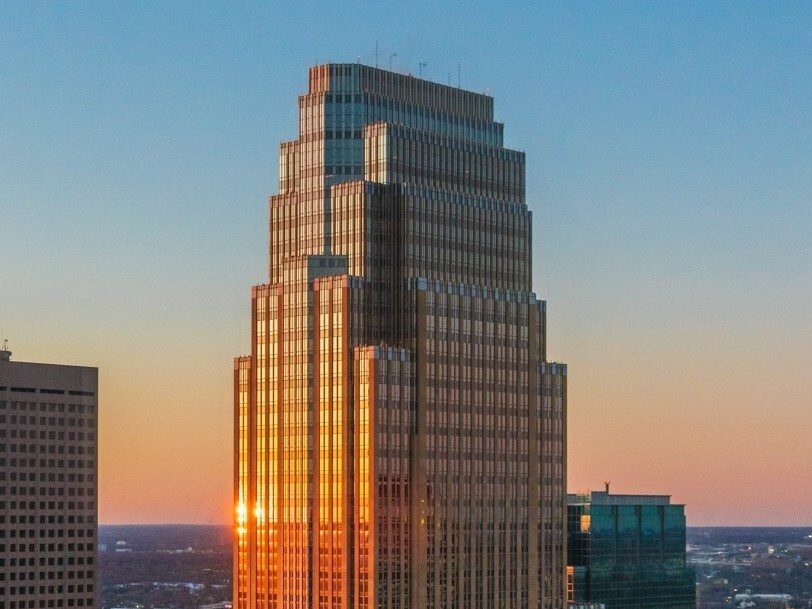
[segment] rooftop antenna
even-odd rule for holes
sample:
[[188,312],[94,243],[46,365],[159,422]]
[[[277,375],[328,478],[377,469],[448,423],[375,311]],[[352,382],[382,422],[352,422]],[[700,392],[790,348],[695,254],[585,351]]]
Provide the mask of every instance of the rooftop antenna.
[[461,88],[461,65],[458,61],[458,80],[457,87],[460,88]]
[[610,483],[611,482],[607,481],[605,483],[605,490],[606,494],[609,494],[610,490]]
[[377,40],[376,39],[375,48],[375,67],[378,68],[379,66],[379,44]]
[[357,64],[361,65],[360,64],[361,55],[360,57],[360,55],[357,55]]
[[395,53],[391,53],[389,56],[389,70],[392,71],[393,67],[393,58],[397,57],[398,55],[398,53],[396,51]]
[[422,77],[422,72],[423,68],[427,66],[427,63],[425,62],[420,62],[419,65],[419,77]]

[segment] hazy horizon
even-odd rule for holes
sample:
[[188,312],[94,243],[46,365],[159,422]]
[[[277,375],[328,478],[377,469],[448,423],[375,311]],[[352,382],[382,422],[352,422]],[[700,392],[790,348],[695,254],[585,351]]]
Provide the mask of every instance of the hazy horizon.
[[[144,522],[142,523],[111,523],[99,522],[99,526],[110,527],[170,527],[175,526],[179,527],[194,526],[218,527],[233,528],[233,523],[199,523],[177,522],[153,523]],[[704,529],[709,528],[716,529],[720,528],[741,529],[812,529],[812,525],[748,525],[744,526],[730,525],[712,525],[708,526],[698,525],[692,525],[688,523],[686,528],[693,529]]]

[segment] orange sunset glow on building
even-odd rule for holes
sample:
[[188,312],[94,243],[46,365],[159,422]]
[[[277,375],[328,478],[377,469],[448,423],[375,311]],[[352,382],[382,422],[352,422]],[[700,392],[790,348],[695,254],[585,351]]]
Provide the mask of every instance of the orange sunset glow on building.
[[252,289],[252,350],[234,361],[235,447],[235,501],[234,608],[358,609],[511,607],[558,608],[565,594],[564,522],[566,365],[546,362],[546,305],[531,292],[531,217],[524,201],[524,154],[502,147],[503,125],[493,120],[492,97],[358,64],[331,64],[311,68],[309,92],[299,98],[299,139],[280,146],[280,193],[270,198],[270,282]]

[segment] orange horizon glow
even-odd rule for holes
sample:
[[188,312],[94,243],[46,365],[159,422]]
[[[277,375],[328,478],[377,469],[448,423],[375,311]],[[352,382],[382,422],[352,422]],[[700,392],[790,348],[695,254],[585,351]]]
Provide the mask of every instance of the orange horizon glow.
[[[620,391],[612,376],[623,374],[623,366],[594,361],[592,367],[570,364],[569,461],[569,491],[600,490],[608,479],[613,493],[671,494],[673,502],[685,503],[688,526],[718,525],[809,526],[812,522],[808,497],[810,466],[804,446],[810,414],[797,410],[795,418],[772,417],[769,409],[754,412],[748,421],[739,413],[745,395],[761,391],[748,400],[754,405],[770,391],[756,382],[728,383],[711,390],[695,376],[702,366],[695,364],[691,382],[679,388],[679,381],[651,371]],[[206,404],[207,415],[195,419],[195,438],[180,443],[190,410],[178,407],[176,413],[155,419],[134,416],[135,391],[113,381],[102,366],[100,397],[100,520],[101,524],[168,523],[233,524],[234,506],[232,496],[231,408],[227,397],[220,403],[210,398]],[[221,374],[212,385],[222,384],[220,394],[228,393],[228,374]],[[788,398],[792,388],[772,387]],[[159,409],[170,410],[169,402]],[[701,399],[703,390],[711,393]]]
[[[812,522],[808,492],[812,476],[806,445],[812,417],[804,405],[802,389],[788,381],[765,383],[759,375],[760,360],[739,350],[741,373],[721,365],[711,366],[713,353],[673,371],[666,358],[659,362],[658,347],[634,350],[634,345],[615,343],[613,352],[569,359],[569,491],[600,490],[607,479],[615,493],[670,494],[675,503],[685,503],[688,526],[809,526]],[[142,369],[126,375],[113,363],[96,362],[100,367],[100,523],[105,524],[204,524],[233,525],[231,380],[225,355],[226,371],[213,357],[174,377],[163,373],[175,354],[171,350],[154,361],[155,378]],[[799,363],[794,370],[784,358],[780,367],[785,378],[803,373]],[[92,364],[75,353],[60,357],[60,361]],[[38,361],[50,359],[37,353],[21,354],[20,360]]]

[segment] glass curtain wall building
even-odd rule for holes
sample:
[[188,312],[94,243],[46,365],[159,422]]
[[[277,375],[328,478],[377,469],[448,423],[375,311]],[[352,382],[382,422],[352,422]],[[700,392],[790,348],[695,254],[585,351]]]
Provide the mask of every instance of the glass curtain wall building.
[[565,569],[566,365],[546,361],[546,305],[531,290],[531,216],[525,202],[525,154],[503,147],[503,124],[494,121],[492,97],[360,64],[330,64],[310,68],[308,93],[300,96],[298,139],[280,144],[279,193],[269,198],[269,282],[251,289],[251,354],[234,359],[235,608],[340,609],[563,607],[566,590]]
[[695,573],[686,563],[686,523],[683,505],[670,504],[670,496],[648,495],[612,495],[607,491],[594,491],[587,495],[568,495],[568,558],[573,578],[571,599],[576,603],[600,602],[610,609],[695,609]]

